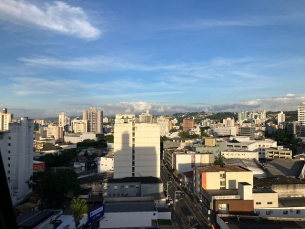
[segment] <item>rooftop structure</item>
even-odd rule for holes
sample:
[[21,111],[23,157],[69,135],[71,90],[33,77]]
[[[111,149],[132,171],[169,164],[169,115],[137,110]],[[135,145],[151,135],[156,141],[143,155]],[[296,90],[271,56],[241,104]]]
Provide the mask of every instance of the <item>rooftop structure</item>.
[[249,170],[239,166],[230,166],[232,165],[225,166],[213,165],[214,166],[210,166],[200,167],[201,166],[195,167],[201,172],[218,172],[222,171],[227,172],[240,172],[249,171]]

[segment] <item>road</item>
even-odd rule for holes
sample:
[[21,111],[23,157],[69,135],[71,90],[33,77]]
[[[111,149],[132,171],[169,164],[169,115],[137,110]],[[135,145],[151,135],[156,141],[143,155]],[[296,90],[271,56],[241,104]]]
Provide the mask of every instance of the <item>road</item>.
[[167,188],[167,183],[168,185],[169,193],[174,202],[175,203],[170,206],[172,214],[172,218],[179,226],[179,228],[188,228],[205,229],[209,228],[207,225],[207,219],[200,208],[199,203],[196,198],[194,198],[186,193],[185,196],[181,196],[177,191],[180,189],[180,184],[175,180],[170,182],[169,175],[173,174],[170,174],[167,169],[162,166],[161,169],[161,178],[163,182],[165,188]]

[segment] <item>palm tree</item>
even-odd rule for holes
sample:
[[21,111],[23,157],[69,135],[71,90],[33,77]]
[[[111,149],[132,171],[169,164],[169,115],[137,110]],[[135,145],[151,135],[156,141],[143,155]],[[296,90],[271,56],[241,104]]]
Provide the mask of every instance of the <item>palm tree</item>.
[[77,229],[84,214],[88,213],[88,210],[87,201],[78,197],[74,197],[71,202],[70,207],[72,208],[73,212],[73,216],[75,223],[75,228]]

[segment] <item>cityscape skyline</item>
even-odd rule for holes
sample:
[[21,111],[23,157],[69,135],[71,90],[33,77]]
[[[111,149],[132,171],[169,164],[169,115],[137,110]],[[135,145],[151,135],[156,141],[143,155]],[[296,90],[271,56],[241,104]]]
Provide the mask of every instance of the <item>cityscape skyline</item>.
[[109,2],[94,1],[14,1],[2,0],[0,4],[0,19],[1,43],[0,67],[1,91],[7,96],[0,98],[0,104],[18,117],[25,116],[32,118],[56,117],[62,111],[71,116],[80,115],[82,111],[94,106],[103,111],[105,116],[113,116],[118,113],[139,113],[149,111],[153,114],[166,114],[197,111],[216,112],[226,111],[239,112],[246,110],[263,109],[270,111],[281,111],[296,110],[298,105],[305,101],[305,95],[303,91],[305,63],[304,55],[305,51],[303,43],[305,20],[303,12],[305,4],[302,0],[291,3],[286,1],[265,1],[246,2],[238,0],[218,3],[194,1],[188,3],[172,1],[164,3],[160,1],[148,2],[135,1],[131,4],[123,1]]

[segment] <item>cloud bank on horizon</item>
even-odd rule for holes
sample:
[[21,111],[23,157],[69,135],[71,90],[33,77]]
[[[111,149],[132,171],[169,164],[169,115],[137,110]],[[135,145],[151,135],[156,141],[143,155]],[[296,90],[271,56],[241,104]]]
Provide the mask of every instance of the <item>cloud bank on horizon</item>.
[[6,97],[0,97],[0,106],[10,109],[15,116],[44,117],[56,117],[62,110],[71,115],[80,115],[81,111],[93,106],[100,107],[106,116],[118,113],[139,113],[149,111],[154,114],[169,114],[178,112],[199,111],[215,112],[226,111],[239,112],[243,110],[264,109],[272,111],[281,110],[296,110],[298,104],[304,101],[305,67],[304,49],[305,21],[305,2],[301,0],[290,2],[283,0],[269,0],[267,6],[263,0],[253,2],[231,1],[221,0],[220,3],[196,1],[192,3],[170,0],[166,2],[160,0],[152,1],[102,1],[96,0],[78,1],[66,0],[60,1],[14,0],[1,0],[0,5],[0,62],[0,90]]
[[[290,111],[297,110],[297,106],[301,104],[305,101],[305,94],[301,95],[288,94],[284,96],[265,98],[235,103],[212,105],[207,104],[203,105],[200,104],[196,106],[192,105],[181,105],[159,104],[145,102],[141,101],[137,102],[123,102],[111,104],[102,104],[97,106],[98,109],[103,111],[104,117],[113,117],[117,114],[126,113],[139,114],[148,111],[154,115],[167,115],[176,113],[195,112],[209,112],[213,113],[222,112],[234,112],[238,113],[244,111],[252,111],[255,109],[264,109],[267,111]],[[8,111],[18,117],[26,116],[30,118],[44,118],[57,117],[60,112],[65,112],[69,116],[75,116],[82,117],[82,110],[78,109],[63,109],[59,110],[45,109],[21,109],[9,108]],[[88,107],[83,110],[89,109],[92,104],[81,104]]]

